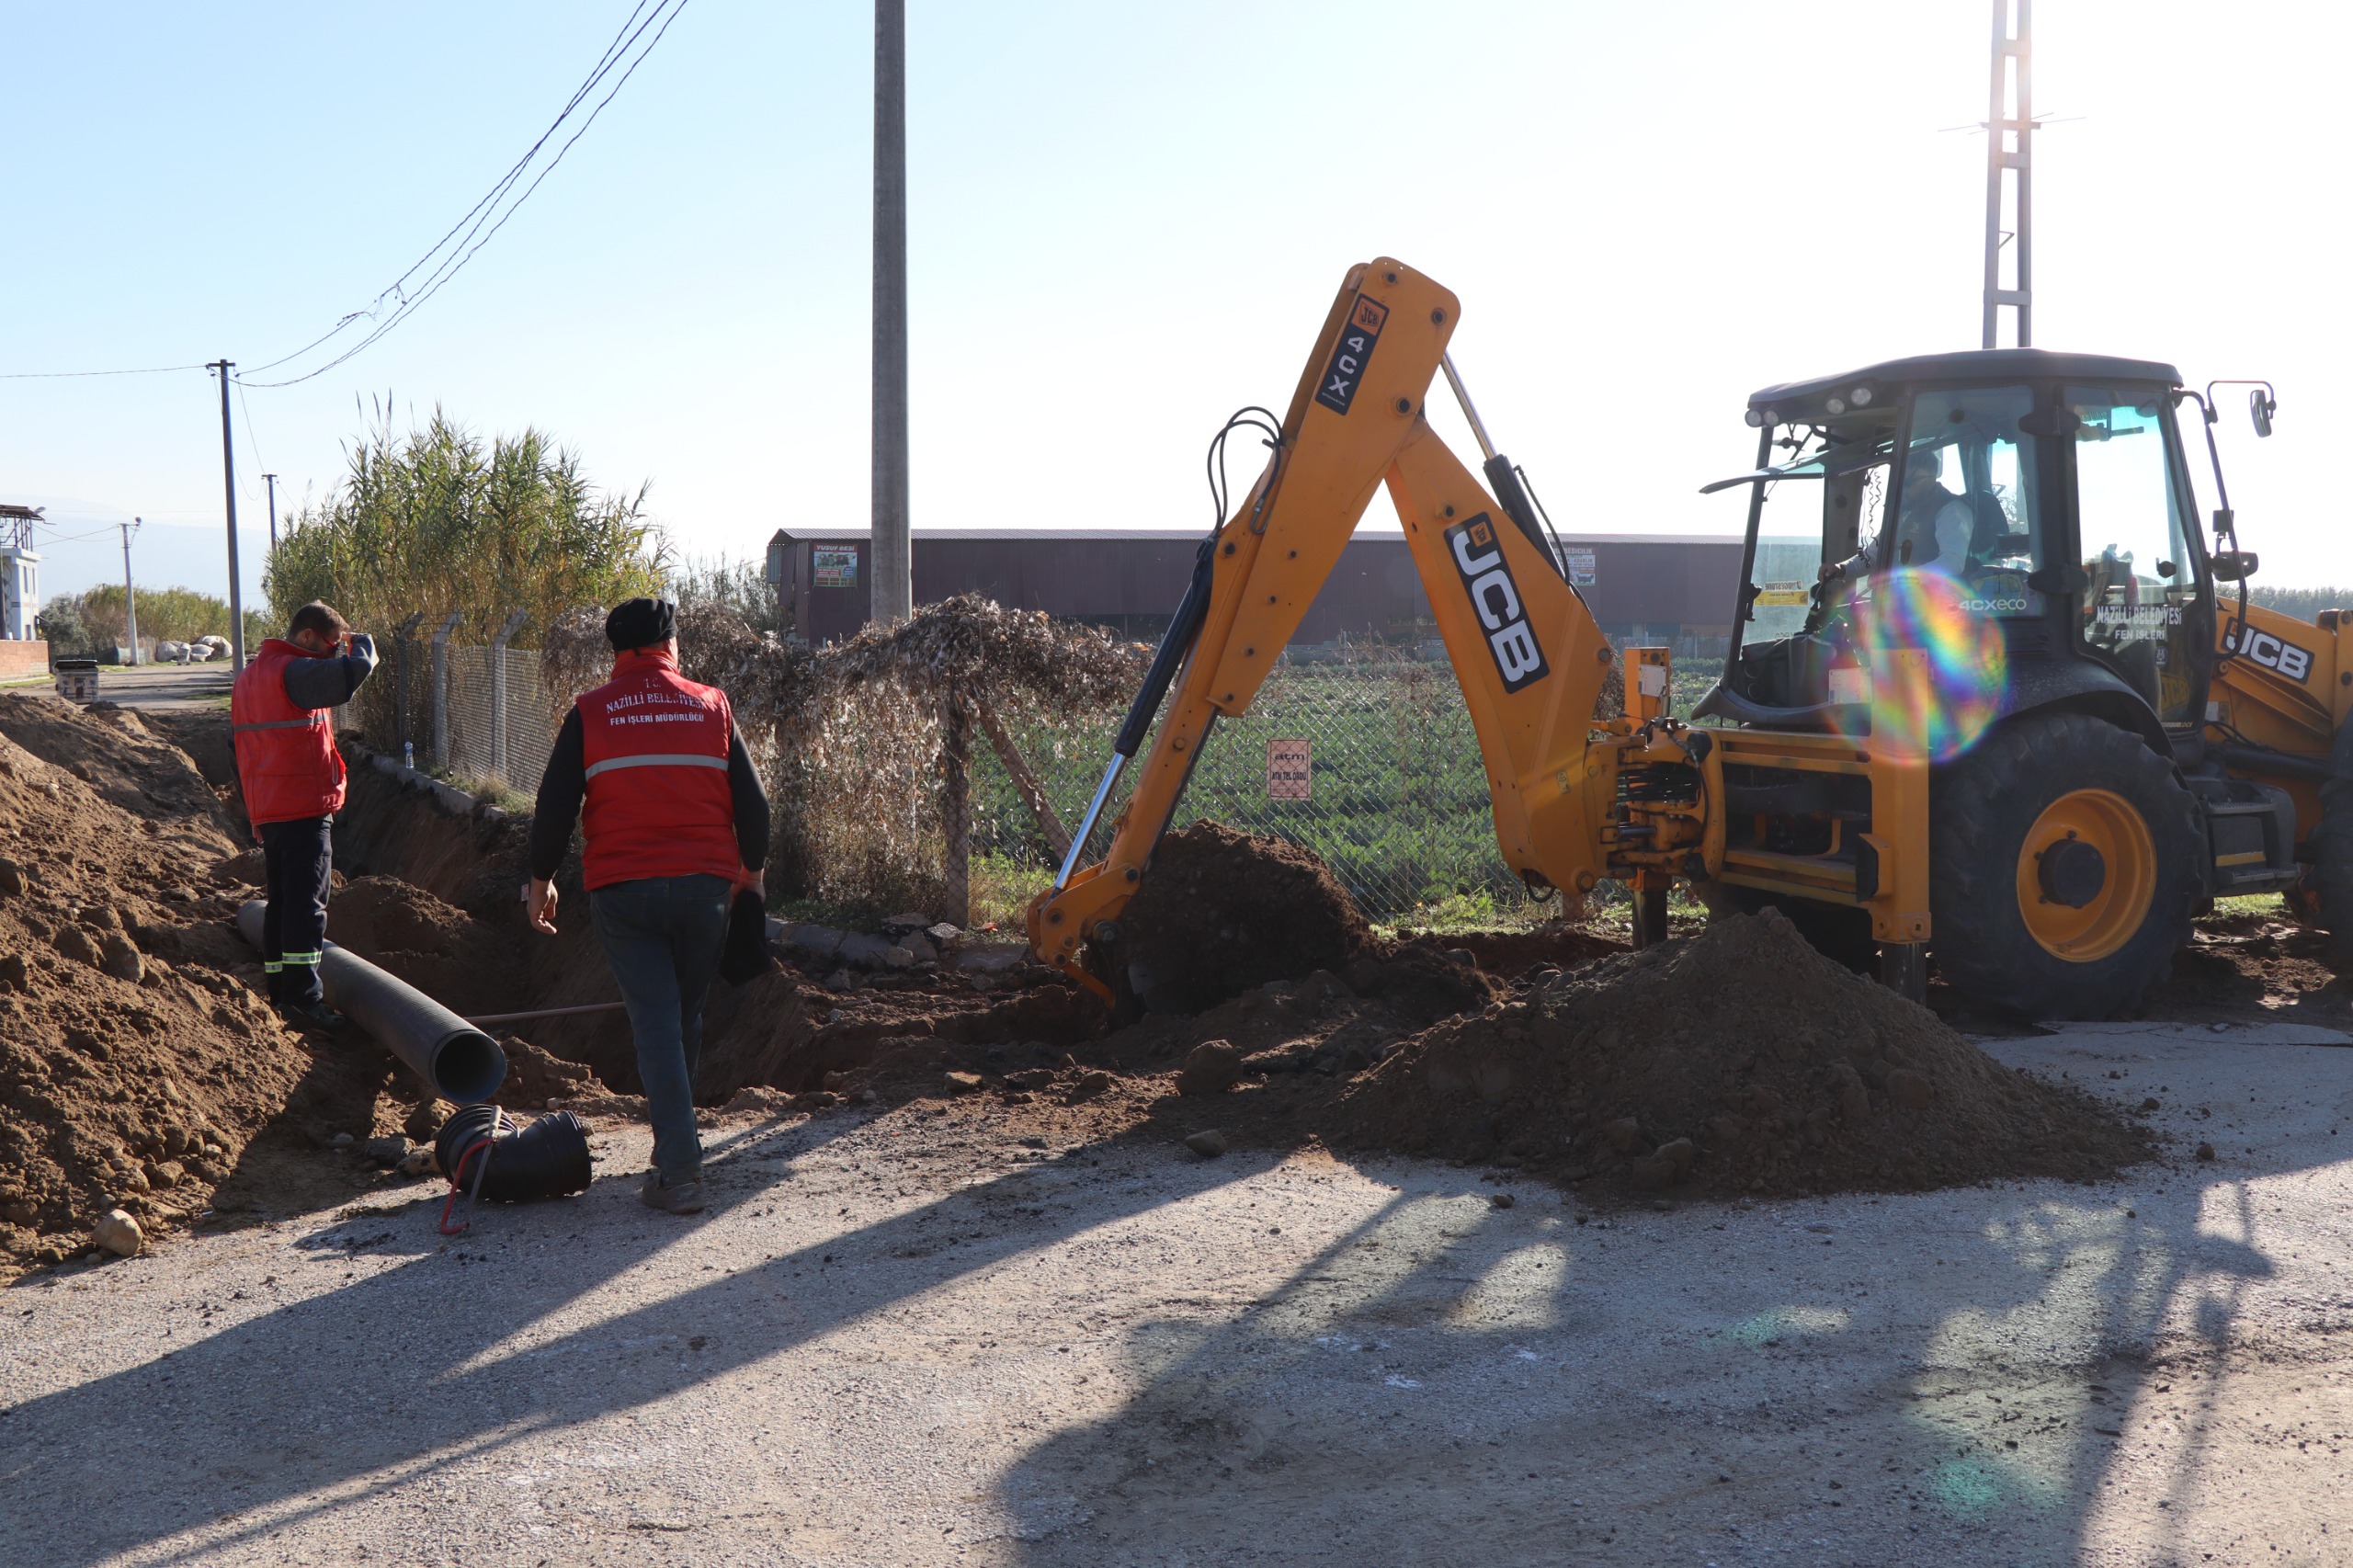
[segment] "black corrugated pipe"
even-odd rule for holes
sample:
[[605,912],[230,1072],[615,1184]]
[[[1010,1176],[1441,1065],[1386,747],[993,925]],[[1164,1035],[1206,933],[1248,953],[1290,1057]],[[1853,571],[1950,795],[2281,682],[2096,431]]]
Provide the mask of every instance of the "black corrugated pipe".
[[570,1111],[553,1112],[520,1125],[494,1105],[473,1105],[455,1112],[442,1126],[436,1137],[436,1158],[457,1189],[486,1201],[512,1201],[563,1196],[585,1190],[591,1183],[592,1163],[585,1125]]
[[[508,1063],[495,1040],[420,991],[330,941],[324,944],[320,973],[326,1001],[400,1058],[444,1098],[463,1106],[489,1100],[503,1084]],[[241,906],[237,925],[242,937],[258,950],[261,946],[265,903],[254,899]]]

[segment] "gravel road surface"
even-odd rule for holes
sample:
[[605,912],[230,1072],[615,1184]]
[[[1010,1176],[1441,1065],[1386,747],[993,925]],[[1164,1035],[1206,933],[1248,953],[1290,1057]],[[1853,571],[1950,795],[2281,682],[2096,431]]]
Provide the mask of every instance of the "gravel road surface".
[[460,1238],[438,1235],[438,1199],[302,1216],[26,1278],[0,1298],[0,1556],[16,1568],[101,1563],[692,1564],[2212,1564],[2353,1562],[2353,1515],[2338,1502],[2353,1415],[2353,1051],[2314,1028],[2108,1025],[1985,1044],[1996,1056],[2152,1110],[2169,1153],[2114,1186],[2009,1185],[1927,1195],[1616,1209],[1475,1168],[1237,1153],[1207,1161],[1166,1143],[1026,1149],[975,1119],[856,1111],[712,1131],[712,1210],[680,1221],[636,1203],[642,1130],[599,1134],[600,1180],[580,1199],[484,1211]]

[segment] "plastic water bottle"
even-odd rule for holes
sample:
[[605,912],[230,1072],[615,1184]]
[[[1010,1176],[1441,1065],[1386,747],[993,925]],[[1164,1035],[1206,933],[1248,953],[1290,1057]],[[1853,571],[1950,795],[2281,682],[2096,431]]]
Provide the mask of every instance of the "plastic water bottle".
[[404,742],[404,765],[413,771],[415,764],[415,750],[413,742]]

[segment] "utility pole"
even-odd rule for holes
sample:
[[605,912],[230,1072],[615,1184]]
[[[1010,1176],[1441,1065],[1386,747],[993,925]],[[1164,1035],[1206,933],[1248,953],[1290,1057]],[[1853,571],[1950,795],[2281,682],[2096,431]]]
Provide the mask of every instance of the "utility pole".
[[131,546],[133,538],[143,521],[135,517],[131,524],[121,526],[126,593],[126,610],[127,640],[130,650],[130,663],[134,668],[140,664],[138,633],[135,608],[135,593],[132,582]]
[[904,27],[904,0],[875,0],[875,46],[873,169],[872,381],[870,579],[870,620],[887,627],[912,615],[907,355]]
[[[2016,347],[2031,346],[2031,137],[2034,128],[2030,98],[2030,0],[1992,0],[1992,57],[1989,113],[1982,348],[1996,348],[1999,311],[2006,306],[2016,310]],[[2005,235],[2002,226],[2005,172],[2015,172],[2015,230],[2011,234],[2015,288],[2002,288],[2000,258]]]
[[278,476],[273,473],[267,473],[262,476],[265,480],[267,489],[268,517],[270,548],[273,553],[278,545],[278,533],[275,506],[275,481]]
[[233,669],[242,673],[245,663],[242,619],[242,607],[233,462],[233,431],[230,408],[230,372],[234,363],[224,359],[207,365],[219,374],[223,449],[231,625],[230,633]]

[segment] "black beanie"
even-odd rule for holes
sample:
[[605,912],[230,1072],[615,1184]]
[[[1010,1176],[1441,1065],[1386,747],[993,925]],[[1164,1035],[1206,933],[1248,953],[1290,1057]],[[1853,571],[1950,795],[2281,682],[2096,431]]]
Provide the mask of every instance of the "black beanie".
[[625,601],[609,612],[605,624],[608,642],[618,653],[658,645],[676,634],[676,606],[672,601],[641,597]]

